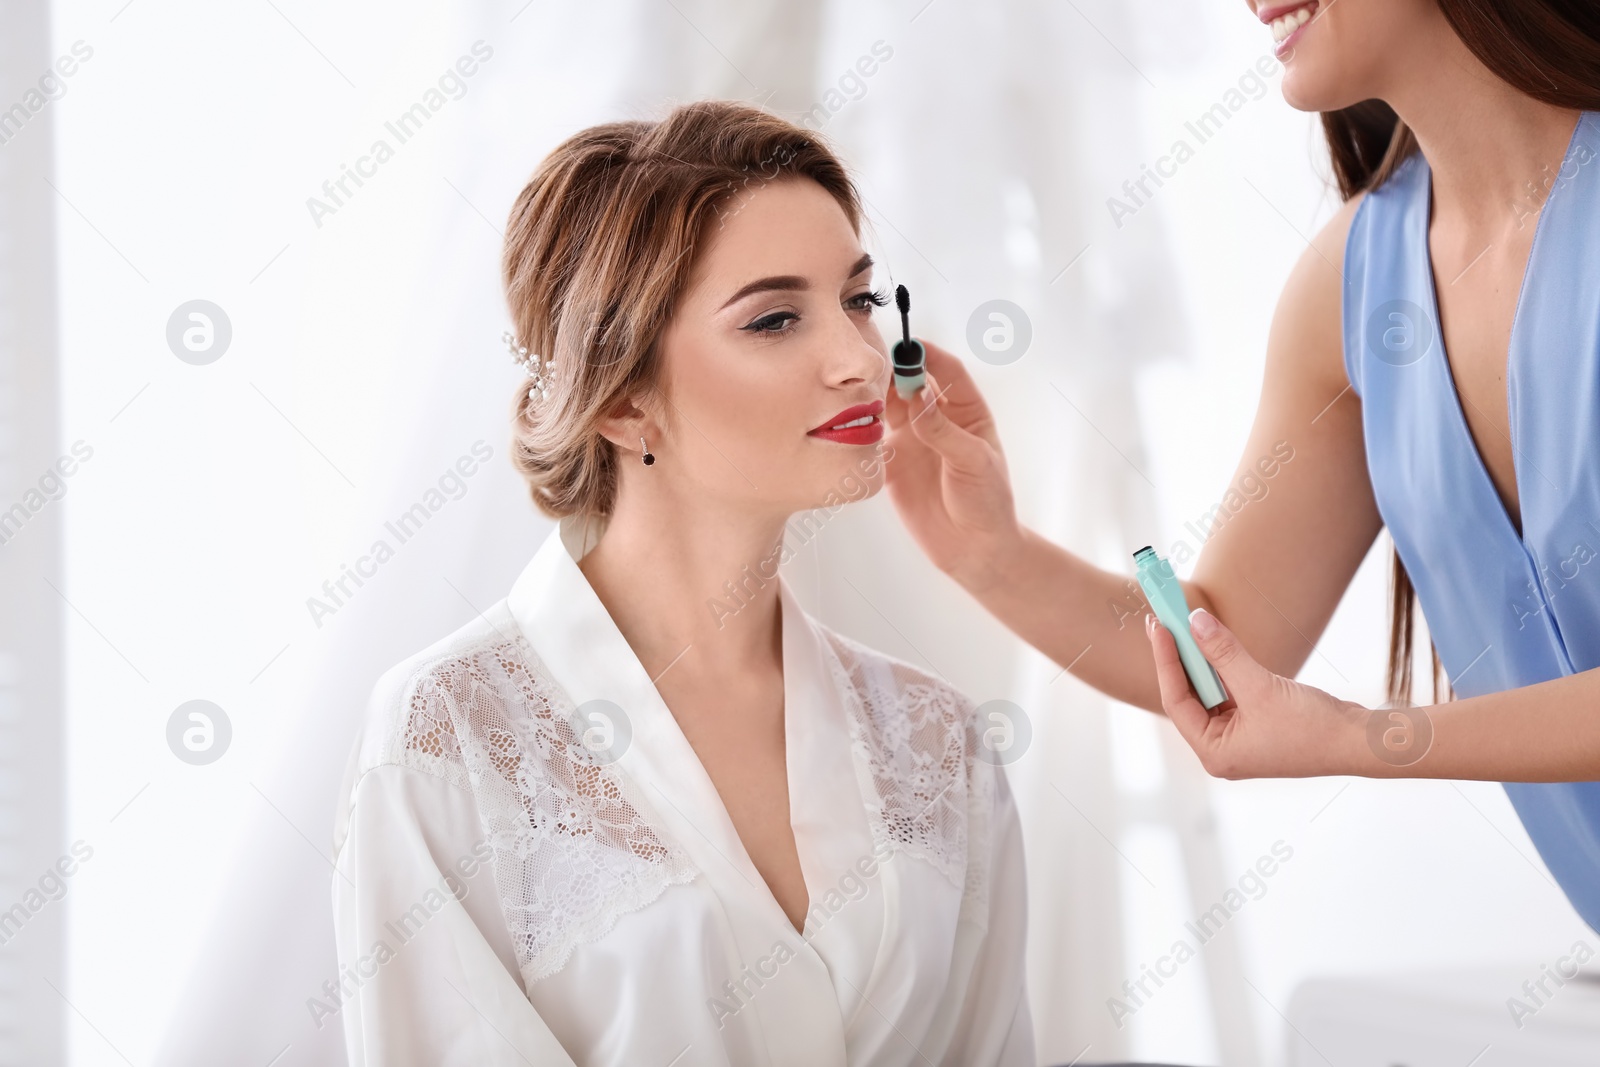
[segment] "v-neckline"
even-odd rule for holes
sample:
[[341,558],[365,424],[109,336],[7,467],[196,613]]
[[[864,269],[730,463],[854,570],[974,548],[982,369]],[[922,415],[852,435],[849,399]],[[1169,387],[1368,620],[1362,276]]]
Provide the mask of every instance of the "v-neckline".
[[[549,606],[569,618],[545,620],[540,609],[519,595],[518,621],[525,631],[535,630],[534,649],[547,644],[558,651],[547,663],[575,703],[593,694],[630,705],[633,743],[617,759],[626,774],[640,771],[641,746],[655,745],[671,774],[642,774],[654,787],[649,806],[661,812],[657,799],[670,804],[695,835],[682,835],[680,842],[706,870],[700,843],[747,884],[784,933],[803,939],[753,859],[714,780],[649,673],[627,641],[577,561],[598,543],[608,522],[602,518],[569,516],[550,534],[541,550],[551,553],[544,577],[567,585]],[[806,916],[824,889],[816,859],[807,855],[795,827],[797,802],[808,806],[812,798],[796,793],[805,783],[796,763],[803,758],[798,715],[813,694],[806,672],[817,670],[806,643],[813,639],[801,608],[780,576],[777,601],[783,686],[784,775],[788,797],[789,824],[807,898]],[[675,779],[689,810],[680,807],[656,779]],[[580,641],[569,624],[574,610],[592,626]]]
[[[1517,429],[1512,400],[1512,385],[1518,348],[1518,330],[1528,289],[1528,281],[1534,270],[1543,235],[1560,185],[1553,184],[1541,209],[1522,275],[1507,344],[1504,374],[1508,439],[1511,449],[1512,482],[1515,487],[1520,521],[1514,521],[1491,474],[1466,416],[1446,344],[1431,247],[1431,225],[1434,202],[1431,166],[1419,151],[1416,157],[1424,170],[1424,209],[1421,216],[1423,263],[1431,314],[1437,336],[1437,347],[1457,424],[1478,471],[1480,480],[1494,501],[1505,528],[1514,540],[1526,550],[1527,499],[1521,475],[1522,466],[1517,457]],[[1588,113],[1581,111],[1562,157],[1562,162],[1569,158]]]
[[[748,875],[755,875],[752,884],[771,906],[786,933],[803,938],[805,919],[815,901],[818,890],[807,876],[810,869],[794,824],[797,779],[796,764],[799,741],[794,713],[802,703],[799,683],[801,667],[795,655],[801,636],[799,619],[791,617],[799,608],[786,597],[780,584],[777,599],[780,658],[783,682],[784,769],[788,826],[807,899],[801,928],[797,929],[753,857],[713,776],[652,678],[648,695],[658,707],[664,731],[672,736],[675,745],[680,743],[684,769],[697,779],[696,788],[707,814],[714,810],[725,822],[723,844],[732,854],[722,856],[749,881]],[[704,840],[719,852],[723,852],[708,836]],[[637,663],[637,654],[622,640]]]

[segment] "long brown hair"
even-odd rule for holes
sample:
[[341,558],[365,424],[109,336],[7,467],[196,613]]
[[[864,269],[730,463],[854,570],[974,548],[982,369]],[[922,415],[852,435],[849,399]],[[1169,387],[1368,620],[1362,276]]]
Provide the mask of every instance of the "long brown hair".
[[513,412],[512,458],[540,510],[554,519],[572,514],[609,515],[614,504],[617,484],[617,450],[597,429],[598,422],[622,399],[651,393],[660,375],[656,343],[708,238],[746,189],[782,179],[813,180],[832,196],[859,232],[860,197],[842,163],[819,135],[753,105],[709,99],[679,106],[657,121],[618,121],[583,129],[555,148],[536,169],[511,208],[502,257],[502,279],[517,340],[554,376],[550,394],[539,401],[522,385]]
[[[1600,110],[1600,5],[1593,0],[1437,0],[1442,13],[1469,50],[1494,74],[1523,93],[1553,106],[1579,110]],[[1380,100],[1369,100],[1345,109],[1321,114],[1335,178],[1345,200],[1386,182],[1400,163],[1418,149],[1415,138],[1389,105]],[[1410,702],[1415,591],[1397,549],[1392,562],[1390,637],[1386,687],[1390,703]],[[1440,699],[1441,666],[1436,646],[1432,653],[1434,702]]]

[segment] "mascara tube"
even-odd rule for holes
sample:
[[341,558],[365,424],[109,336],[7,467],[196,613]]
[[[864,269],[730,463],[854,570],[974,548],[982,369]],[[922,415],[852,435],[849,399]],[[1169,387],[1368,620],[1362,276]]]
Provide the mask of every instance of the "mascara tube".
[[1197,646],[1189,627],[1189,609],[1182,588],[1170,564],[1148,545],[1134,553],[1137,579],[1158,619],[1173,636],[1184,669],[1203,706],[1209,710],[1223,703],[1228,698],[1221,679]]

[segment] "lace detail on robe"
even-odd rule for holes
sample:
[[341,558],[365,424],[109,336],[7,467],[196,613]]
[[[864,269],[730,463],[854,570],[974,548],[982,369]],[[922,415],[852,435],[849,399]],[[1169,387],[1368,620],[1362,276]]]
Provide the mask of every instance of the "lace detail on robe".
[[867,803],[874,841],[926,860],[963,892],[965,902],[979,917],[987,914],[988,880],[988,816],[991,798],[990,766],[979,759],[973,704],[954,688],[824,627],[831,653],[827,656],[850,715],[853,747],[868,769],[875,796]]
[[493,871],[523,978],[529,985],[560,970],[576,946],[603,937],[622,915],[650,904],[671,885],[690,882],[698,873],[681,849],[659,836],[625,794],[619,774],[593,755],[573,729],[570,701],[522,636],[493,638],[420,668],[405,691],[405,720],[390,757],[394,762],[443,777],[473,792],[487,839],[494,852]]

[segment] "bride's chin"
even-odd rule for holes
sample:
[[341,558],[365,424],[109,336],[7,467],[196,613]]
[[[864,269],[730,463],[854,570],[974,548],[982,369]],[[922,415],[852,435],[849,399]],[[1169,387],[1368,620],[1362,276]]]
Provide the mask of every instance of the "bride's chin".
[[[885,484],[880,465],[876,474],[864,474],[857,466],[842,471],[825,495],[823,503],[815,506],[836,506],[842,503],[855,503],[869,499],[881,492]],[[873,461],[869,452],[862,462],[867,465]]]
[[793,513],[834,510],[844,505],[865,500],[880,493],[886,484],[886,466],[892,454],[886,444],[879,442],[872,446],[861,445],[847,446],[829,443],[827,448],[794,458],[783,478],[794,494],[791,498]]

